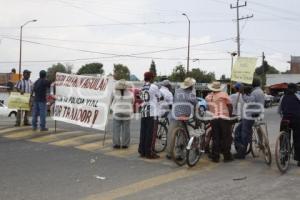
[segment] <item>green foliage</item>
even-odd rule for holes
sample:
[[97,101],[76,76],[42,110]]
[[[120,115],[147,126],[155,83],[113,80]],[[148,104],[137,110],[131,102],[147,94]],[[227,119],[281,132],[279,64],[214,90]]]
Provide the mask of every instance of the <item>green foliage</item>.
[[114,74],[114,78],[117,80],[123,79],[128,80],[130,80],[130,71],[127,66],[120,64],[114,64],[114,68],[113,72]]
[[215,74],[213,72],[209,72],[203,71],[198,68],[193,68],[188,74],[187,76],[194,78],[197,82],[204,83],[209,83],[213,81],[214,79],[215,81]]
[[52,67],[48,68],[47,71],[47,78],[50,82],[54,82],[55,80],[56,72],[69,73],[69,74],[72,73],[72,66],[70,65],[64,66],[63,64],[59,63],[52,65]]
[[85,65],[84,65],[79,69],[77,73],[78,75],[85,74],[104,74],[103,65],[102,63],[90,63]]
[[262,85],[265,85],[266,83],[266,74],[279,74],[279,71],[274,67],[270,65],[269,65],[267,61],[264,61],[263,65],[259,66],[261,67],[256,68],[255,72],[255,76],[260,78],[262,81]]
[[179,82],[183,82],[185,78],[186,74],[186,71],[184,67],[182,66],[184,65],[179,65],[174,68],[172,73],[169,78],[170,81]]
[[149,71],[153,73],[155,77],[157,76],[156,65],[154,61],[155,60],[152,60]]

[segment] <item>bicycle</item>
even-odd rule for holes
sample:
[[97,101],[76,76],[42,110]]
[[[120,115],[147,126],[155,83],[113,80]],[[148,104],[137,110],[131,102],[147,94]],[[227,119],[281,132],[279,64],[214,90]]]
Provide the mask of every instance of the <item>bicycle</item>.
[[203,154],[209,151],[209,147],[211,132],[210,121],[212,120],[203,119],[199,121],[201,123],[198,130],[197,128],[196,131],[192,132],[191,137],[187,145],[186,149],[186,161],[188,166],[191,167],[195,166],[198,162]]
[[[257,117],[252,128],[252,135],[250,141],[250,146],[247,151],[247,153],[251,153],[254,158],[259,156],[259,153],[262,152],[264,156],[264,161],[265,159],[266,164],[270,166],[272,162],[272,156],[269,144],[268,135],[268,131],[266,122],[263,121],[261,117]],[[262,127],[264,126],[265,128]]]
[[293,145],[292,130],[290,126],[290,121],[288,120],[282,120],[281,124],[282,128],[282,130],[279,135],[276,141],[275,150],[275,158],[277,166],[281,173],[285,173],[288,169],[289,168],[290,158],[294,155],[293,148],[294,150]]
[[181,124],[182,125],[174,129],[174,135],[172,140],[171,147],[172,151],[171,156],[174,161],[177,165],[182,166],[185,164],[186,164],[186,147],[190,138],[190,134],[188,128],[189,127],[191,127],[193,129],[197,129],[197,124],[194,125],[193,123],[195,122],[194,120],[189,118],[190,117],[180,117],[176,120],[179,121]]
[[155,143],[154,150],[156,153],[160,153],[164,151],[166,149],[167,145],[167,138],[168,128],[167,128],[169,125],[168,113],[165,113],[160,119],[158,123],[158,127],[157,130]]

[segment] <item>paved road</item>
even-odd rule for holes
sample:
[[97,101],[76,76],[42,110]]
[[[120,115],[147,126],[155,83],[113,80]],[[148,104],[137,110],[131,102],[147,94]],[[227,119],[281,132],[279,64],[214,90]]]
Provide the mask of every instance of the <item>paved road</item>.
[[[17,129],[13,127],[13,119],[0,118],[0,200],[49,200],[90,200],[113,199],[199,199],[228,199],[232,200],[255,199],[265,200],[284,199],[300,199],[300,170],[294,163],[287,174],[281,175],[274,164],[270,167],[266,166],[262,158],[254,159],[250,157],[243,161],[235,161],[231,163],[212,163],[205,158],[199,162],[197,166],[191,169],[187,167],[178,167],[173,163],[165,159],[163,155],[159,160],[146,160],[139,157],[137,153],[139,122],[135,120],[132,125],[133,145],[127,150],[112,150],[110,138],[103,144],[103,133],[58,122],[59,128],[58,133],[53,133],[53,129],[48,133],[33,132],[28,128]],[[279,129],[279,118],[274,108],[266,110],[266,119],[268,123],[270,141],[273,145]],[[54,122],[49,122],[51,128]],[[110,136],[110,127],[108,131]]]

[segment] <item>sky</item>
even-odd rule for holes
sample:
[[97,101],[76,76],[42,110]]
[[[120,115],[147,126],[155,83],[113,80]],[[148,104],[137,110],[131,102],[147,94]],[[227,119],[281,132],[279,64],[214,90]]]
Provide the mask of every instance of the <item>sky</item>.
[[[47,68],[58,62],[65,64],[73,65],[73,72],[77,71],[82,65],[93,62],[99,62],[103,63],[106,75],[113,71],[113,64],[125,64],[136,77],[142,78],[144,72],[148,70],[152,59],[156,62],[158,75],[165,75],[170,74],[176,65],[183,64],[186,68],[188,24],[187,19],[181,14],[186,12],[191,22],[190,68],[198,68],[210,72],[215,72],[217,78],[224,74],[229,78],[231,71],[231,59],[230,52],[237,51],[236,38],[236,9],[230,9],[230,4],[236,5],[236,0],[111,0],[0,0],[0,12],[3,17],[0,18],[0,72],[9,72],[13,68],[18,69],[20,26],[30,20],[36,19],[37,22],[27,24],[23,30],[22,69],[31,69],[33,79],[37,78],[39,70]],[[300,36],[300,2],[296,0],[248,0],[246,7],[239,8],[241,17],[253,14],[253,18],[240,21],[241,41],[241,57],[258,57],[257,66],[261,64],[262,51],[264,52],[267,62],[281,71],[286,71],[289,67],[290,56],[300,56]],[[241,5],[245,1],[240,1]]]

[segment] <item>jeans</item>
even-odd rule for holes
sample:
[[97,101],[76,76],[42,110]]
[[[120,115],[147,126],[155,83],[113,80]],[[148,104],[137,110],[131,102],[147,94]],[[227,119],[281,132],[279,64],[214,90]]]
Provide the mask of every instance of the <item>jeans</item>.
[[239,124],[235,130],[235,138],[234,142],[237,150],[239,154],[245,154],[247,150],[247,147],[249,143],[252,136],[252,128],[254,124],[255,121],[253,120],[242,119],[241,123]]
[[46,102],[33,102],[32,117],[32,126],[35,130],[37,127],[37,121],[38,115],[40,118],[40,129],[45,129],[46,127],[46,121],[47,107]]
[[[121,120],[113,119],[113,145],[125,146],[129,146],[130,142],[130,120]],[[121,136],[122,138],[122,144],[121,141]]]

